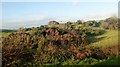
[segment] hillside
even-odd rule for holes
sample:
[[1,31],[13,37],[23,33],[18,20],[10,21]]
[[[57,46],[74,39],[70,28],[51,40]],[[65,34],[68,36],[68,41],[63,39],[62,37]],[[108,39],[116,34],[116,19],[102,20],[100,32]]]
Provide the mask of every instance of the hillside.
[[[99,22],[95,21],[91,21],[83,22],[79,20],[75,22],[70,22],[62,23],[62,24],[56,21],[51,21],[46,25],[38,27],[26,28],[21,28],[16,31],[10,32],[3,32],[2,35],[2,59],[2,64],[5,66],[10,66],[10,65],[14,66],[19,65],[19,66],[30,65],[35,65],[39,66],[46,65],[90,65],[105,64],[112,63],[112,59],[114,63],[113,64],[117,65],[117,61],[116,58],[117,58],[119,54],[118,47],[119,43],[118,42],[118,29],[117,22],[115,19],[111,18],[108,18]],[[107,22],[107,26],[106,24]]]
[[[118,44],[118,30],[106,30],[106,33],[102,35],[98,36],[96,36],[97,39],[102,38],[103,38],[103,39],[97,42],[95,42],[89,45],[91,45],[99,47],[104,47],[117,46]],[[101,44],[101,45],[100,46],[100,44]]]

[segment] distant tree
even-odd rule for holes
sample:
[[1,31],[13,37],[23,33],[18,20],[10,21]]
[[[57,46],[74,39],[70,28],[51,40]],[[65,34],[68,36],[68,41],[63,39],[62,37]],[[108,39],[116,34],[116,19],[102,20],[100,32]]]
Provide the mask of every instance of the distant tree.
[[100,23],[96,22],[94,22],[92,26],[95,27],[99,27],[100,25]]
[[73,23],[69,21],[68,21],[66,24],[68,29],[70,29],[74,26],[72,25]]
[[77,23],[78,24],[82,24],[82,21],[81,20],[77,20],[76,24]]
[[25,28],[25,31],[30,31],[32,29],[30,28]]
[[41,30],[45,29],[46,28],[48,27],[46,25],[42,25],[38,28]]
[[18,29],[18,32],[21,33],[25,33],[25,29],[22,27]]
[[92,26],[90,22],[86,21],[88,22],[84,22],[84,26]]
[[0,29],[1,32],[16,32],[16,30],[12,30],[6,29]]
[[103,28],[108,29],[117,29],[118,27],[118,18],[114,17],[109,17],[111,18],[108,18],[104,20],[100,21],[101,24]]
[[100,25],[101,24],[94,20],[92,21],[88,21],[84,23],[84,26],[88,26],[99,27]]
[[51,21],[47,24],[51,25],[55,25],[60,23],[56,21],[55,21]]
[[69,21],[65,24],[70,25],[73,23]]

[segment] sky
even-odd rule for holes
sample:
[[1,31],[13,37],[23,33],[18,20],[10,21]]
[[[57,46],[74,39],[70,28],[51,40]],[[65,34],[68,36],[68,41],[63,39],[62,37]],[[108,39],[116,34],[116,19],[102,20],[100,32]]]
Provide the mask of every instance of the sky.
[[118,2],[120,0],[0,0],[3,2],[74,2],[72,1],[77,2],[75,1],[80,2]]
[[0,10],[0,13],[3,13],[2,14],[2,17],[1,14],[0,14],[0,18],[2,21],[2,28],[5,29],[17,29],[21,27],[36,27],[38,26],[47,24],[50,21],[55,20],[61,22],[59,23],[63,23],[69,21],[75,21],[80,19],[83,20],[97,20],[107,18],[113,15],[117,15],[118,7],[118,3],[116,2],[3,2],[1,6],[0,7],[2,7],[2,12]]

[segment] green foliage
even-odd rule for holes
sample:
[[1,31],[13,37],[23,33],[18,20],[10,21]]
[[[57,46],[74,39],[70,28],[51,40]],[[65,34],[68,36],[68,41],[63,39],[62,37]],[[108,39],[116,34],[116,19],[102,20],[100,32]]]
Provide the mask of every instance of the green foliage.
[[7,33],[12,32],[16,32],[16,30],[11,30],[7,29],[3,29],[1,30],[0,31],[3,32]]
[[70,59],[62,63],[62,65],[94,65],[92,66],[101,65],[118,65],[119,63],[120,57],[119,56],[115,57],[117,56],[109,56],[111,57],[107,57],[109,58],[105,60],[106,59],[100,60],[92,58],[87,58],[83,60],[72,60]]
[[59,31],[61,35],[66,34],[69,32],[67,30],[59,29],[61,30],[57,30]]
[[77,20],[76,24],[77,23],[78,24],[82,24],[82,21],[81,20]]
[[93,65],[98,63],[102,61],[92,58],[87,58],[83,60],[78,60],[80,59],[76,60],[71,60],[71,59],[66,61],[61,64],[64,65]]
[[118,65],[120,62],[119,63],[120,59],[120,56],[109,56],[111,57],[107,57],[109,58],[105,60],[96,64],[97,65]]
[[56,21],[55,21],[51,21],[47,24],[50,25],[56,25],[60,23]]
[[93,65],[99,62],[99,60],[92,58],[85,58],[87,59],[80,61],[82,62],[77,63],[80,65]]
[[90,27],[81,27],[83,28],[78,29],[83,32],[89,36],[94,35],[92,36],[100,35],[106,32],[103,30]]
[[95,27],[99,27],[100,25],[101,24],[94,20],[92,21],[88,21],[83,23],[84,26],[88,26]]

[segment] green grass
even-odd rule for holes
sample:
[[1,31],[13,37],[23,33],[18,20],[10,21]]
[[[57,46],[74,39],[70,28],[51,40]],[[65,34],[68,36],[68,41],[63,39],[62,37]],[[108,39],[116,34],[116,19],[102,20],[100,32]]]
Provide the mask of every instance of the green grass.
[[101,60],[93,58],[87,58],[83,60],[78,60],[80,59],[75,60],[71,60],[71,59],[66,61],[61,64],[64,65],[94,65],[92,66],[101,65],[118,65],[120,62],[119,63],[120,57],[120,56],[111,56],[106,59]]
[[107,30],[105,31],[107,32],[102,35],[96,36],[96,40],[102,38],[102,39],[90,44],[91,45],[97,47],[107,47],[111,46],[118,45],[118,30]]
[[120,56],[112,56],[108,57],[108,59],[98,63],[95,65],[118,65],[120,62],[119,63],[120,59]]
[[[7,32],[2,32],[2,37],[6,37],[12,32],[6,33]],[[0,33],[0,35],[1,35],[1,34]]]

